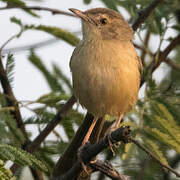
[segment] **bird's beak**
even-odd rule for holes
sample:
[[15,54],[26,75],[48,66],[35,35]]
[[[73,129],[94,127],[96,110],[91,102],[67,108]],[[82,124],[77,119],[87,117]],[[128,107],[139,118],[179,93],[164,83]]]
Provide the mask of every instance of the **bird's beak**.
[[83,12],[77,9],[71,8],[69,10],[75,14],[75,15],[79,17],[83,20],[85,21],[96,25],[96,22],[91,18]]

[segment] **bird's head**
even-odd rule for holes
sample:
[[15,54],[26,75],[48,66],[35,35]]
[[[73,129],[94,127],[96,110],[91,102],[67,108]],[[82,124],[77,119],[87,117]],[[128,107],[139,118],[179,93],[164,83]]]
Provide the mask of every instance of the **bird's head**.
[[92,38],[106,40],[115,40],[128,41],[133,39],[134,33],[132,29],[124,19],[121,15],[121,14],[117,12],[110,9],[104,8],[96,8],[88,10],[84,12],[81,11],[76,9],[71,8],[70,11],[72,11],[74,14],[82,19],[83,38]]

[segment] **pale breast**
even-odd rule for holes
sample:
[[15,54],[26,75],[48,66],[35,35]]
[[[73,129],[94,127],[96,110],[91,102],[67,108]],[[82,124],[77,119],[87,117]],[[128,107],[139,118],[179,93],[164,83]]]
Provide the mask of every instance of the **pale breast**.
[[131,42],[123,42],[125,43],[103,41],[97,42],[90,41],[92,42],[82,42],[75,50],[71,59],[70,65],[72,73],[74,93],[77,98],[82,105],[91,113],[96,116],[102,116],[106,114],[114,115],[118,115],[122,113],[125,113],[131,109],[135,104],[137,100],[138,93],[140,80],[139,63],[136,52]]

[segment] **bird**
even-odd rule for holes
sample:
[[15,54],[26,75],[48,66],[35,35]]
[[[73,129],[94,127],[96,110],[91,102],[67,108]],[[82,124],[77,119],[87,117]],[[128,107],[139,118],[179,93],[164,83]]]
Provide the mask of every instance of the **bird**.
[[72,74],[73,91],[75,96],[81,105],[87,109],[94,117],[93,121],[82,143],[83,145],[87,143],[98,118],[103,117],[107,114],[118,117],[115,124],[114,129],[118,128],[123,116],[133,108],[137,102],[141,76],[142,68],[141,60],[138,56],[132,41],[134,37],[134,31],[124,19],[122,15],[118,12],[107,8],[94,8],[86,11],[82,11],[72,8],[68,9],[81,19],[82,23],[82,39],[76,47],[72,54],[70,61],[70,67]]

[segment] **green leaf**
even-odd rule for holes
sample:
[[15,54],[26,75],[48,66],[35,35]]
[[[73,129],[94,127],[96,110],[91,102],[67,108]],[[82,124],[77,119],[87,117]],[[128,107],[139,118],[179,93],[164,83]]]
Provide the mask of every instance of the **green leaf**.
[[116,11],[118,11],[117,6],[118,2],[117,4],[117,0],[101,0],[107,7]]
[[163,164],[168,165],[167,159],[166,158],[163,154],[161,150],[159,148],[157,144],[153,141],[149,139],[145,138],[143,138],[144,144],[146,147],[146,149],[147,147],[152,154],[153,152],[153,156],[154,154]]
[[8,129],[8,133],[7,137],[12,140],[13,144],[23,144],[25,140],[24,136],[20,130],[21,129],[17,128],[17,126],[16,122],[13,117],[10,113],[11,112],[0,112],[0,120],[5,122],[6,125]]
[[12,22],[18,25],[22,26],[22,24],[21,20],[15,17],[11,17],[10,20]]
[[173,117],[166,107],[166,106],[160,103],[153,102],[153,107],[155,110],[155,112],[159,115],[154,115],[153,118],[158,124],[162,131],[163,131],[167,134],[170,135],[180,146],[180,128],[176,122],[175,121]]
[[40,16],[32,11],[33,10],[22,8],[27,6],[26,5],[25,2],[24,2],[20,0],[2,0],[2,1],[7,3],[7,6],[16,6],[21,7],[22,10],[31,15],[35,17],[39,17]]
[[3,107],[7,106],[6,99],[6,95],[0,92],[0,105]]
[[5,70],[6,70],[6,74],[8,78],[9,82],[11,85],[12,88],[12,83],[14,79],[13,76],[14,73],[13,70],[14,72],[15,62],[12,54],[8,54],[6,65]]
[[6,168],[4,163],[0,158],[0,179],[3,180],[16,180],[16,178],[15,178],[10,170]]
[[82,1],[86,4],[90,4],[92,0],[84,0]]
[[170,135],[160,131],[158,129],[154,128],[145,128],[147,129],[143,129],[158,141],[162,143],[167,146],[169,146],[169,147],[174,149],[177,153],[180,153],[180,146]]
[[71,97],[63,93],[53,92],[50,93],[46,94],[37,99],[36,102],[44,104],[49,105],[49,106],[54,105],[59,102],[63,100],[67,100]]
[[37,26],[31,25],[26,25],[25,28],[28,29],[33,29],[43,31],[48,33],[60,39],[61,39],[70,44],[73,46],[76,46],[78,44],[79,40],[79,38],[74,35],[74,34],[67,31],[63,29],[56,27],[41,25]]
[[23,1],[19,0],[2,0],[2,1],[7,3],[9,7],[10,6],[16,6],[14,5],[18,6],[17,5],[21,6],[25,6],[25,3]]
[[46,124],[48,123],[54,118],[55,114],[51,112],[47,111],[45,107],[41,107],[43,108],[37,108],[33,110],[36,114],[36,116],[28,117],[30,118],[25,119],[24,124],[35,124],[33,125],[38,124],[36,125]]
[[4,160],[10,160],[22,166],[27,165],[33,168],[42,170],[42,171],[46,172],[48,171],[47,167],[44,162],[42,162],[39,160],[33,155],[19,148],[14,147],[6,144],[0,144],[0,158]]

